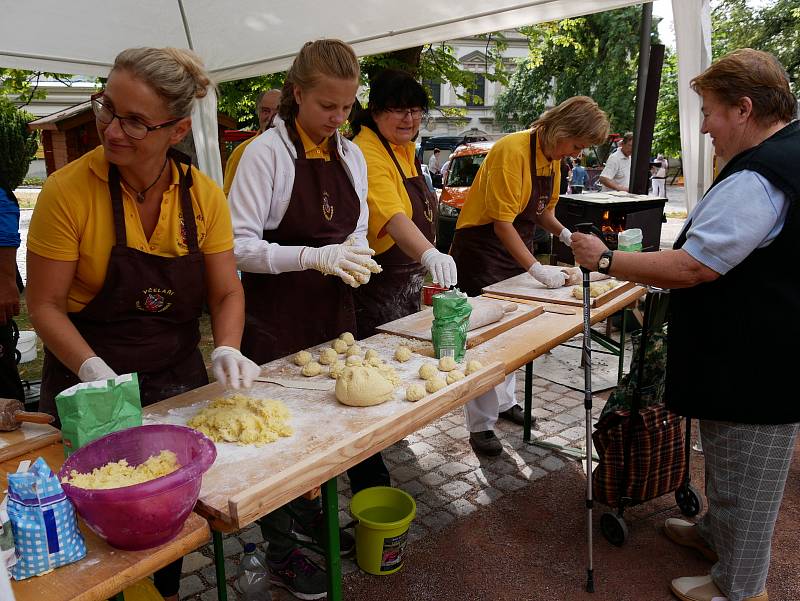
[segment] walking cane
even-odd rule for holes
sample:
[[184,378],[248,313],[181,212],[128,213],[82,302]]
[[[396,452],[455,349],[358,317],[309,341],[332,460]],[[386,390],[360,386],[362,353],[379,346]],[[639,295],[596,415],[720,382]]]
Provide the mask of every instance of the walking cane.
[[[582,279],[583,305],[583,335],[582,354],[584,369],[584,395],[586,442],[586,464],[587,474],[586,483],[587,534],[588,560],[586,588],[587,592],[594,592],[593,558],[592,548],[593,542],[592,514],[593,504],[592,471],[592,402],[591,363],[590,294],[590,271],[581,265]],[[602,238],[601,232],[591,223],[581,223],[576,225],[578,232],[586,234],[595,234]]]

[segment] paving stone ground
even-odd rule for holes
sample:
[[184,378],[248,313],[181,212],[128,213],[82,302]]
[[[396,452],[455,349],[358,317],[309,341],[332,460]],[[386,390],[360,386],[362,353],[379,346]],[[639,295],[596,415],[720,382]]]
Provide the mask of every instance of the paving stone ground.
[[[504,453],[495,458],[477,457],[470,448],[462,409],[444,416],[385,450],[383,455],[392,477],[393,485],[406,491],[417,500],[417,516],[409,529],[409,544],[434,535],[453,522],[552,472],[560,470],[570,459],[554,451],[524,443],[521,426],[500,420],[495,430],[504,447]],[[585,435],[583,393],[538,377],[533,378],[533,405],[537,423],[532,435],[533,439],[582,449]],[[210,544],[185,557],[180,595],[182,600],[215,601],[217,597],[212,548]],[[254,524],[234,535],[226,536],[224,543],[229,600],[240,599],[235,581],[237,565],[245,542],[254,542],[263,554],[264,544],[258,527]],[[340,524],[350,522],[348,509],[351,496],[346,475],[342,475],[338,482],[340,515]],[[596,418],[610,393],[606,391],[595,396],[593,412]],[[524,370],[519,370],[517,398],[520,403],[524,400]],[[343,574],[347,575],[359,569],[352,559],[343,559]],[[273,589],[273,600],[287,601],[295,599],[283,590]]]

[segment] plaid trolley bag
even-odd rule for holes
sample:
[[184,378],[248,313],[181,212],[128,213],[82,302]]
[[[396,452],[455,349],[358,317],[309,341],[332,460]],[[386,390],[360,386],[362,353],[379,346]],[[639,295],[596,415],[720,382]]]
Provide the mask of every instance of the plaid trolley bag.
[[681,426],[682,418],[668,410],[663,403],[663,395],[666,364],[666,340],[664,319],[668,302],[668,291],[648,288],[641,334],[632,336],[634,348],[630,373],[621,380],[606,406],[592,436],[600,461],[594,472],[593,494],[596,500],[617,510],[601,515],[601,531],[609,542],[620,547],[628,537],[628,530],[623,515],[625,509],[674,491],[677,503],[683,514],[689,516],[697,515],[702,510],[702,498],[690,483],[689,464],[691,433],[691,420],[687,419],[685,431]]

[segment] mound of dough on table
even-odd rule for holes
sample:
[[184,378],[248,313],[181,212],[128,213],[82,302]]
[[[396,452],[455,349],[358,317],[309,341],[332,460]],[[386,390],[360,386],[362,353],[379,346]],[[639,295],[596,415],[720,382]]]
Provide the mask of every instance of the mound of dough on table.
[[[617,286],[619,282],[615,280],[606,280],[608,281],[592,282],[590,284],[590,297],[595,298],[611,290]],[[576,299],[583,299],[583,286],[575,286],[573,289],[572,294]]]
[[469,331],[483,327],[501,320],[506,313],[511,313],[517,310],[518,306],[516,302],[502,301],[477,297],[472,297],[467,300],[472,308],[467,329]]
[[100,467],[96,468],[90,473],[81,473],[76,470],[72,470],[69,475],[62,478],[62,483],[67,483],[76,487],[86,489],[109,489],[125,487],[149,481],[169,474],[175,471],[180,467],[174,452],[167,450],[163,450],[157,455],[151,456],[143,463],[134,467],[129,465],[125,459],[115,462],[110,462]]
[[273,399],[260,399],[236,394],[229,397],[215,399],[206,407],[188,421],[187,425],[198,430],[216,442],[235,442],[241,445],[253,444],[257,446],[276,441],[280,437],[287,437],[294,434],[289,422],[291,416],[287,407],[281,401]]

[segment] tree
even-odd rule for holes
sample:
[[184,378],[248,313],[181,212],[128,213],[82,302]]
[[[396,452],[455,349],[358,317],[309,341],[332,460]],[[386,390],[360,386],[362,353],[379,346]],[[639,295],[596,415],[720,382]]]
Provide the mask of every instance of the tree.
[[33,71],[14,69],[0,68],[0,96],[14,95],[18,96],[17,101],[22,107],[26,106],[34,99],[41,99],[45,97],[46,93],[38,87],[41,78],[44,77],[57,80],[70,86],[69,81],[70,75],[37,71]]
[[236,119],[240,127],[257,130],[259,125],[255,102],[261,91],[267,91],[274,88],[281,89],[285,78],[285,71],[261,76],[226,82],[219,84],[218,110]]
[[678,87],[677,56],[671,48],[667,47],[665,53],[656,118],[652,147],[654,151],[662,153],[666,156],[679,156],[681,152],[678,97]]
[[27,172],[30,163],[37,149],[37,134],[28,130],[28,123],[35,118],[28,113],[18,109],[9,101],[0,97],[0,178],[6,184],[13,189],[21,184]]
[[[516,72],[512,75],[508,89],[498,99],[495,105],[496,117],[507,131],[529,125],[549,106],[553,106],[572,96],[585,95],[593,97],[608,114],[613,130],[620,132],[633,129],[635,117],[635,101],[641,8],[629,7],[576,18],[541,24],[520,29],[529,37],[529,56],[520,63]],[[654,24],[652,38],[653,43],[658,43],[657,30]]]

